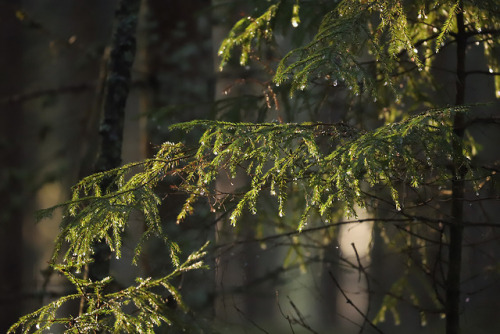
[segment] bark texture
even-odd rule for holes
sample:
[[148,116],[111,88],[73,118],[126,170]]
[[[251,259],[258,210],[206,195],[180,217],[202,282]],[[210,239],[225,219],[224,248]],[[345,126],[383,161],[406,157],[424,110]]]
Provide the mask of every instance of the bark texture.
[[[120,0],[115,16],[115,26],[112,40],[103,99],[102,112],[103,116],[100,126],[99,133],[101,137],[99,148],[99,153],[94,172],[100,172],[119,167],[122,163],[122,152],[123,134],[126,102],[128,97],[131,83],[131,69],[135,58],[136,46],[136,32],[141,0]],[[110,264],[110,251],[107,245],[102,243],[95,246],[95,262],[90,266],[89,275],[92,279],[101,279],[108,276]],[[109,185],[103,184],[104,189]]]
[[116,13],[116,26],[113,36],[103,103],[103,118],[100,127],[101,140],[98,160],[96,166],[96,172],[104,171],[120,166],[122,161],[121,157],[123,137],[123,130],[125,107],[130,88],[131,76],[131,68],[134,61],[136,48],[136,37],[135,37],[140,5],[140,0],[121,0]]

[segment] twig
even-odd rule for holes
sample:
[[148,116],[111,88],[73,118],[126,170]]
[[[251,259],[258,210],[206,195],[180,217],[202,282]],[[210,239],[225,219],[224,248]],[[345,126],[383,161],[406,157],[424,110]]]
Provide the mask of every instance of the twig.
[[295,332],[292,325],[293,319],[292,319],[287,315],[285,315],[283,311],[279,302],[279,295],[277,290],[276,292],[276,299],[277,305],[281,315],[288,321],[290,328],[293,334],[295,334]]
[[[366,312],[367,315],[370,311],[370,292],[371,290],[370,285],[370,281],[368,275],[368,274],[365,269],[361,262],[357,249],[354,243],[350,243],[355,253],[359,271],[358,272],[358,282],[360,282],[361,278],[361,272],[365,276],[366,284],[368,292],[368,304]],[[360,333],[362,333],[367,322],[365,317],[364,321],[360,329]]]
[[304,328],[310,331],[311,333],[318,334],[318,332],[314,331],[306,322],[301,313],[291,299],[288,297],[290,303],[295,312],[299,318],[300,321],[295,320],[295,324],[296,323],[300,325]]
[[95,85],[91,83],[81,83],[79,84],[74,84],[57,88],[51,88],[38,90],[30,92],[22,93],[3,98],[0,100],[0,104],[17,103],[21,103],[30,100],[50,95],[70,94],[74,94],[86,92],[90,91],[95,88]]
[[294,230],[287,232],[272,235],[260,238],[238,240],[222,245],[217,246],[216,248],[220,248],[253,242],[259,243],[281,238],[286,237],[297,235],[302,235],[311,232],[337,227],[341,225],[356,224],[367,222],[375,221],[390,222],[411,222],[415,220],[411,218],[392,218],[388,219],[382,218],[367,218],[365,219],[361,219],[344,221],[340,221],[333,223],[323,225],[309,228],[305,228],[301,230]]
[[247,320],[258,329],[264,333],[270,334],[266,330],[261,327],[255,322],[250,318],[241,310],[235,305],[234,306],[234,307],[238,312],[239,313]]
[[338,282],[335,278],[331,271],[329,271],[329,275],[339,290],[346,300],[346,302],[352,306],[364,319],[367,323],[379,333],[384,334],[384,332],[377,327],[373,322],[369,320],[365,313],[360,310],[352,301],[346,294]]

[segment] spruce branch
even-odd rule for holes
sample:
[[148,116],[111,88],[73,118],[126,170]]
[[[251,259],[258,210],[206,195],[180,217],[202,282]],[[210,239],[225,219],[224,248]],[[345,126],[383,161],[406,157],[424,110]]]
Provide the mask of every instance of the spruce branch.
[[[192,253],[169,274],[160,278],[137,278],[135,285],[126,288],[115,292],[105,293],[105,288],[112,283],[112,277],[107,277],[98,281],[79,278],[64,266],[55,266],[56,270],[65,276],[76,289],[76,293],[64,296],[23,317],[9,329],[8,333],[16,333],[19,329],[23,333],[41,333],[64,326],[64,333],[75,333],[100,331],[118,333],[123,332],[154,333],[157,328],[163,324],[171,324],[179,320],[174,311],[167,308],[166,303],[166,298],[172,295],[183,312],[189,311],[178,290],[170,283],[172,279],[188,271],[208,268],[203,262],[208,244],[208,242],[198,250]],[[78,316],[60,317],[58,311],[68,303],[83,298],[86,302],[86,309]],[[134,309],[133,313],[126,307]]]

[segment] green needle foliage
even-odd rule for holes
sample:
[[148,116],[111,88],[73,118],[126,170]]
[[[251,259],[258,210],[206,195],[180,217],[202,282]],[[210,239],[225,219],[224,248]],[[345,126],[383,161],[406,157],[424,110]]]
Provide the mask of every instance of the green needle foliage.
[[[330,2],[331,11],[326,12],[312,41],[291,51],[281,59],[273,80],[278,86],[289,81],[291,84],[290,95],[297,90],[304,90],[312,80],[316,81],[320,78],[333,85],[342,84],[350,89],[355,96],[366,91],[377,95],[376,84],[381,83],[395,87],[400,73],[407,73],[409,69],[416,68],[423,73],[415,77],[419,80],[427,76],[438,51],[450,44],[450,35],[456,23],[455,15],[461,1],[400,1],[396,0],[376,1],[345,0]],[[222,59],[221,68],[227,64],[233,50],[239,47],[241,52],[240,63],[245,66],[253,54],[257,57],[262,44],[273,40],[273,31],[291,22],[284,22],[283,17],[289,18],[281,13],[294,2],[291,23],[295,28],[300,25],[299,9],[306,12],[324,2],[304,1],[284,1],[276,1],[258,18],[247,17],[240,20],[233,28],[219,50]],[[466,20],[472,25],[468,35],[484,46],[491,72],[498,72],[498,55],[495,50],[498,44],[498,21],[490,19],[491,15],[498,15],[498,4],[494,1],[463,1],[463,9]],[[497,95],[500,94],[500,85],[498,75],[495,79]],[[398,97],[405,95],[405,92],[399,92]]]
[[[169,317],[162,315],[162,296],[150,290],[161,285],[183,305],[179,294],[168,281],[183,272],[203,267],[201,260],[205,247],[191,255],[182,265],[179,261],[177,244],[169,241],[162,232],[158,210],[160,200],[153,190],[160,181],[174,177],[180,179],[177,190],[189,195],[177,218],[179,223],[193,212],[193,203],[204,197],[214,211],[218,208],[230,208],[225,202],[234,202],[230,216],[231,224],[235,225],[246,210],[256,215],[258,197],[265,191],[276,197],[279,216],[284,216],[288,190],[292,186],[299,184],[304,191],[307,201],[296,227],[300,231],[314,212],[328,220],[335,206],[340,206],[345,212],[355,215],[355,206],[364,207],[366,186],[385,186],[391,194],[395,207],[400,211],[397,186],[398,182],[410,182],[415,189],[426,182],[425,175],[432,175],[434,182],[446,182],[450,177],[453,132],[451,120],[455,113],[465,113],[464,109],[448,108],[426,112],[397,123],[388,124],[373,131],[359,131],[342,123],[334,124],[317,123],[285,124],[265,123],[261,124],[212,121],[195,121],[174,125],[173,129],[188,131],[201,127],[205,129],[197,147],[188,147],[180,143],[164,143],[154,158],[84,178],[74,187],[71,201],[41,212],[41,216],[46,216],[59,207],[63,208],[66,216],[56,246],[53,258],[54,268],[64,274],[77,289],[77,293],[62,298],[21,319],[11,330],[22,327],[27,331],[37,325],[41,331],[57,324],[69,325],[68,334],[90,328],[114,332],[127,331],[150,332],[162,322],[170,323]],[[108,294],[103,293],[104,287],[112,281],[109,277],[99,282],[78,278],[75,274],[92,261],[93,244],[104,241],[119,258],[124,229],[133,210],[143,214],[147,228],[135,250],[135,263],[145,239],[153,235],[163,238],[171,249],[171,257],[175,270],[161,279],[139,279],[136,286]],[[219,194],[213,185],[221,171],[233,177],[242,170],[249,178],[248,186],[234,194]],[[86,312],[78,317],[58,318],[56,313],[66,302],[83,298],[88,302]],[[124,312],[123,307],[131,302],[138,311],[131,315]],[[63,264],[54,265],[60,257]],[[126,177],[133,169],[136,174]],[[464,153],[469,152],[464,145]]]
[[[188,153],[180,150],[183,146],[166,143],[158,153],[157,158],[138,163],[132,163],[116,169],[92,175],[81,180],[72,190],[72,200],[39,212],[39,219],[49,216],[57,209],[61,208],[64,213],[64,218],[51,262],[53,268],[64,275],[75,288],[77,292],[63,297],[22,318],[10,328],[10,332],[15,333],[18,328],[22,328],[23,333],[29,333],[33,329],[40,333],[59,324],[64,325],[67,333],[78,333],[96,331],[119,333],[126,332],[153,333],[155,328],[162,323],[172,324],[172,320],[165,307],[166,299],[169,295],[173,297],[183,310],[187,310],[178,291],[169,281],[185,272],[206,267],[202,262],[208,243],[192,254],[181,264],[179,257],[180,249],[176,243],[169,241],[162,231],[158,208],[160,201],[154,187],[170,173],[175,173],[180,161],[188,157]],[[142,213],[146,228],[135,249],[133,261],[136,265],[144,243],[149,238],[153,236],[160,238],[170,250],[170,257],[174,270],[169,274],[158,279],[146,278],[137,278],[137,285],[119,291],[108,293],[104,292],[113,280],[110,276],[96,282],[80,274],[82,268],[93,261],[94,246],[98,243],[106,243],[117,258],[121,258],[122,240],[130,216],[133,212]],[[86,310],[78,316],[60,317],[57,313],[69,303],[82,299],[86,306]]]
[[[158,207],[161,201],[155,191],[155,187],[165,176],[165,170],[175,169],[181,158],[185,157],[185,153],[180,151],[181,144],[173,145],[165,144],[158,154],[162,160],[151,159],[140,163],[134,163],[112,170],[92,175],[81,180],[72,190],[72,200],[54,207],[39,212],[39,219],[52,214],[54,210],[60,207],[64,209],[64,219],[59,236],[57,240],[52,262],[55,263],[60,255],[63,244],[66,242],[68,246],[61,258],[64,263],[79,270],[92,259],[93,247],[97,242],[105,242],[119,259],[121,255],[122,235],[132,212],[141,213],[146,224],[146,230],[136,248],[133,261],[135,264],[144,241],[151,236],[156,236],[168,241],[162,232]],[[178,246],[174,243],[168,242],[172,251],[174,263],[178,261],[175,255],[178,251]],[[137,172],[141,167],[143,172]],[[130,175],[133,170],[135,174]]]
[[[225,200],[239,197],[229,219],[234,226],[245,210],[254,214],[258,212],[257,198],[265,190],[277,198],[279,216],[283,216],[289,186],[299,182],[307,199],[302,218],[296,227],[301,230],[314,208],[321,216],[328,216],[334,206],[340,205],[348,214],[355,215],[354,206],[365,207],[364,183],[371,186],[384,185],[392,195],[396,208],[401,210],[396,183],[409,181],[414,188],[425,182],[425,174],[432,174],[435,182],[444,182],[450,178],[449,167],[452,163],[452,148],[450,143],[454,135],[450,120],[456,112],[465,112],[460,107],[426,112],[398,123],[387,124],[373,131],[358,131],[342,123],[335,124],[313,123],[291,124],[272,124],[231,123],[215,121],[196,121],[174,125],[175,129],[189,130],[196,126],[206,127],[193,158],[196,163],[188,161],[182,170],[185,174],[180,188],[192,194],[178,217],[179,222],[193,211],[192,203],[201,196],[208,196],[214,207],[221,207]],[[233,179],[241,169],[249,178],[248,187],[239,193],[223,195],[211,192],[212,185],[221,171],[226,171]],[[464,146],[464,153],[470,151]]]
[[218,53],[221,57],[221,61],[220,68],[221,70],[231,57],[231,50],[237,46],[241,47],[240,65],[247,65],[250,56],[253,42],[256,41],[259,43],[261,39],[269,39],[273,36],[270,24],[271,20],[275,16],[278,6],[272,4],[263,15],[257,18],[246,17],[242,19],[233,27],[228,36],[222,43]]
[[[191,254],[183,264],[179,263],[171,273],[159,279],[145,278],[136,278],[137,284],[116,292],[108,293],[103,292],[112,281],[112,277],[107,277],[100,281],[94,282],[90,280],[80,278],[68,270],[68,266],[55,266],[55,269],[64,275],[76,289],[76,293],[64,296],[23,317],[9,329],[9,333],[15,333],[20,327],[23,333],[42,333],[48,330],[63,326],[65,333],[88,333],[93,332],[116,333],[154,333],[156,328],[163,323],[171,325],[176,319],[173,311],[166,306],[168,296],[172,297],[183,310],[188,310],[178,291],[169,281],[187,271],[204,268],[202,259],[206,254],[207,243],[201,249]],[[79,315],[62,317],[58,316],[58,311],[71,301],[78,301],[83,299],[86,303],[86,310]]]

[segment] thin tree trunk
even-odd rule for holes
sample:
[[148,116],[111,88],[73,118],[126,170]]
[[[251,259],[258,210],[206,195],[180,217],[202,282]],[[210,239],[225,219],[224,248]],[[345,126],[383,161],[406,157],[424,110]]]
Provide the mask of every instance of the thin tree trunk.
[[[464,159],[460,143],[464,136],[464,115],[461,113],[457,113],[454,118],[454,132],[456,136],[453,141],[454,157],[454,167],[452,183],[452,193],[451,214],[454,220],[449,229],[449,264],[446,282],[446,303],[445,307],[446,315],[446,334],[458,334],[460,331],[460,289],[462,257],[463,228],[463,201],[465,190],[465,185],[464,180],[465,176]],[[465,30],[463,10],[463,3],[460,3],[460,8],[458,13],[456,14],[458,31],[456,39],[457,43],[457,65],[456,98],[455,105],[463,105],[465,101],[465,78],[466,42],[467,38]]]
[[137,19],[139,14],[140,0],[121,0],[116,13],[116,25],[112,41],[110,59],[108,67],[108,75],[105,87],[103,106],[103,119],[101,123],[100,130],[101,140],[98,160],[95,168],[97,172],[108,170],[120,166],[122,161],[121,158],[123,135],[123,130],[125,107],[129,91],[131,78],[131,68],[135,57],[136,41],[136,33]]
[[[129,93],[131,78],[131,68],[134,62],[136,47],[136,30],[141,0],[121,0],[115,14],[115,27],[111,44],[111,49],[104,92],[102,110],[103,118],[100,125],[99,133],[101,137],[98,156],[94,171],[100,172],[112,169],[120,166],[122,162],[122,150],[125,107]],[[89,275],[92,279],[101,279],[109,275],[110,257],[110,251],[108,245],[98,243],[95,247],[94,263],[90,266]],[[103,188],[108,187],[104,183]]]

